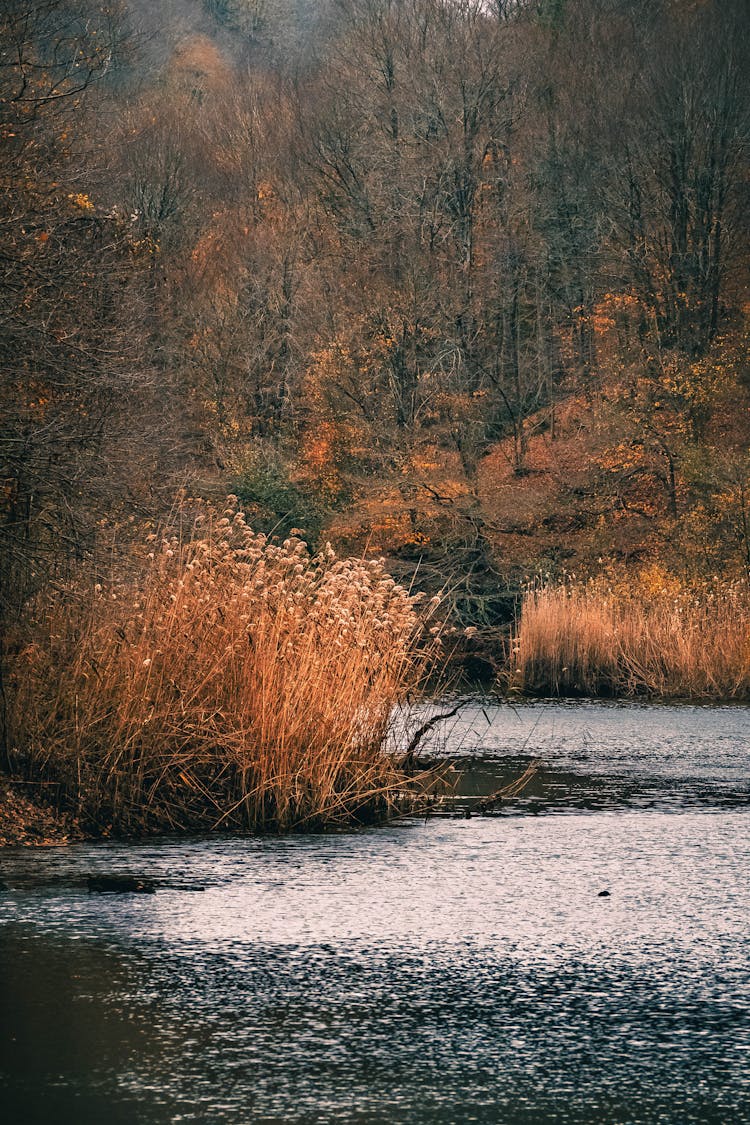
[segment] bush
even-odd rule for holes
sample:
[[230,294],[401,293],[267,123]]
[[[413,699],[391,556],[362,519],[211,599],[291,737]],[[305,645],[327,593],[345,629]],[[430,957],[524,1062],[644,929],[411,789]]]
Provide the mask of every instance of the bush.
[[287,468],[279,458],[273,455],[259,454],[243,466],[231,482],[231,487],[257,530],[279,541],[284,541],[294,533],[301,533],[307,542],[315,546],[318,542],[325,515],[324,508],[309,491],[291,480]]

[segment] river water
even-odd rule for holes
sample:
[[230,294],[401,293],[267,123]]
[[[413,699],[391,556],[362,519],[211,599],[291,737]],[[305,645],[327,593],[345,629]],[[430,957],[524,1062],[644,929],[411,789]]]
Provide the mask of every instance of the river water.
[[[451,755],[459,769],[458,795],[443,817],[339,835],[109,843],[36,851],[5,849],[0,857],[0,1116],[4,1123],[160,1125],[167,1122],[409,1123],[750,1122],[750,710],[742,708],[655,707],[599,703],[502,705],[472,703],[426,749]],[[528,792],[492,817],[464,816],[476,798],[519,775],[533,757],[544,761]],[[115,871],[147,876],[163,883],[153,895],[89,895],[87,878]]]

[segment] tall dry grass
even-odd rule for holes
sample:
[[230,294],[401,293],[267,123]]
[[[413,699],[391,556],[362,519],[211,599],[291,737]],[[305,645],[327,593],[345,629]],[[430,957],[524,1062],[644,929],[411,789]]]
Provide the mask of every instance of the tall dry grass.
[[512,644],[508,681],[517,689],[537,694],[648,695],[665,698],[750,699],[750,591],[746,582],[687,587],[672,577],[655,583],[651,574],[627,583],[597,581],[531,588],[525,594]]
[[241,826],[252,830],[315,827],[380,817],[397,805],[406,780],[394,760],[382,751],[392,711],[420,681],[425,661],[416,648],[424,617],[412,596],[389,577],[380,563],[337,558],[330,547],[313,558],[298,538],[277,546],[252,531],[231,498],[223,513],[201,508],[184,533],[153,538],[139,582],[91,586],[75,609],[58,604],[48,609],[45,640],[27,647],[18,658],[12,704],[18,743],[32,777],[51,779],[88,827],[126,832]]

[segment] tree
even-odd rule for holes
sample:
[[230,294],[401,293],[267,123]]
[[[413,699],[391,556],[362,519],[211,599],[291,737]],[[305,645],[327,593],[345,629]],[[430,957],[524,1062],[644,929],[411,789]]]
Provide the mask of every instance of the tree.
[[5,625],[51,577],[62,578],[73,560],[80,559],[95,539],[97,526],[125,481],[123,439],[136,393],[151,382],[143,368],[138,324],[143,310],[137,257],[128,226],[98,206],[90,197],[80,160],[86,144],[79,132],[83,102],[112,70],[121,37],[114,10],[61,0],[32,5],[18,1],[4,4],[0,29],[0,115],[9,157],[0,179],[0,318],[3,324],[0,352],[3,425],[0,447],[2,502],[0,506],[1,614]]
[[602,203],[610,218],[614,251],[620,255],[624,276],[636,285],[649,317],[638,326],[641,334],[654,330],[662,346],[674,346],[696,357],[705,352],[720,327],[722,293],[726,275],[743,228],[743,165],[749,133],[748,98],[748,7],[742,3],[710,3],[693,5],[662,2],[649,11],[638,5],[638,20],[616,22],[627,41],[614,81],[611,71],[600,80],[609,90],[610,129],[607,137],[609,173]]

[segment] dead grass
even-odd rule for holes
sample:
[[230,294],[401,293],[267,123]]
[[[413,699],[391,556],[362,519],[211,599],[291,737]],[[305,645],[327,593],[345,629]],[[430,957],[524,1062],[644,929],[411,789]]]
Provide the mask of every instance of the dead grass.
[[222,513],[202,508],[183,533],[152,538],[139,584],[94,584],[77,607],[49,606],[44,638],[20,653],[15,670],[12,704],[18,748],[31,776],[58,781],[63,802],[89,827],[124,832],[242,827],[250,830],[312,828],[380,818],[400,804],[407,780],[383,747],[393,707],[420,683],[425,661],[416,648],[426,615],[377,563],[338,559],[330,548],[313,558],[298,538],[276,547],[249,529],[233,501]]
[[509,681],[518,690],[542,694],[632,695],[645,694],[661,698],[750,699],[750,590],[745,582],[687,587],[665,575],[662,583],[654,582],[653,573],[629,584],[599,581],[532,588],[525,595],[512,647]]

